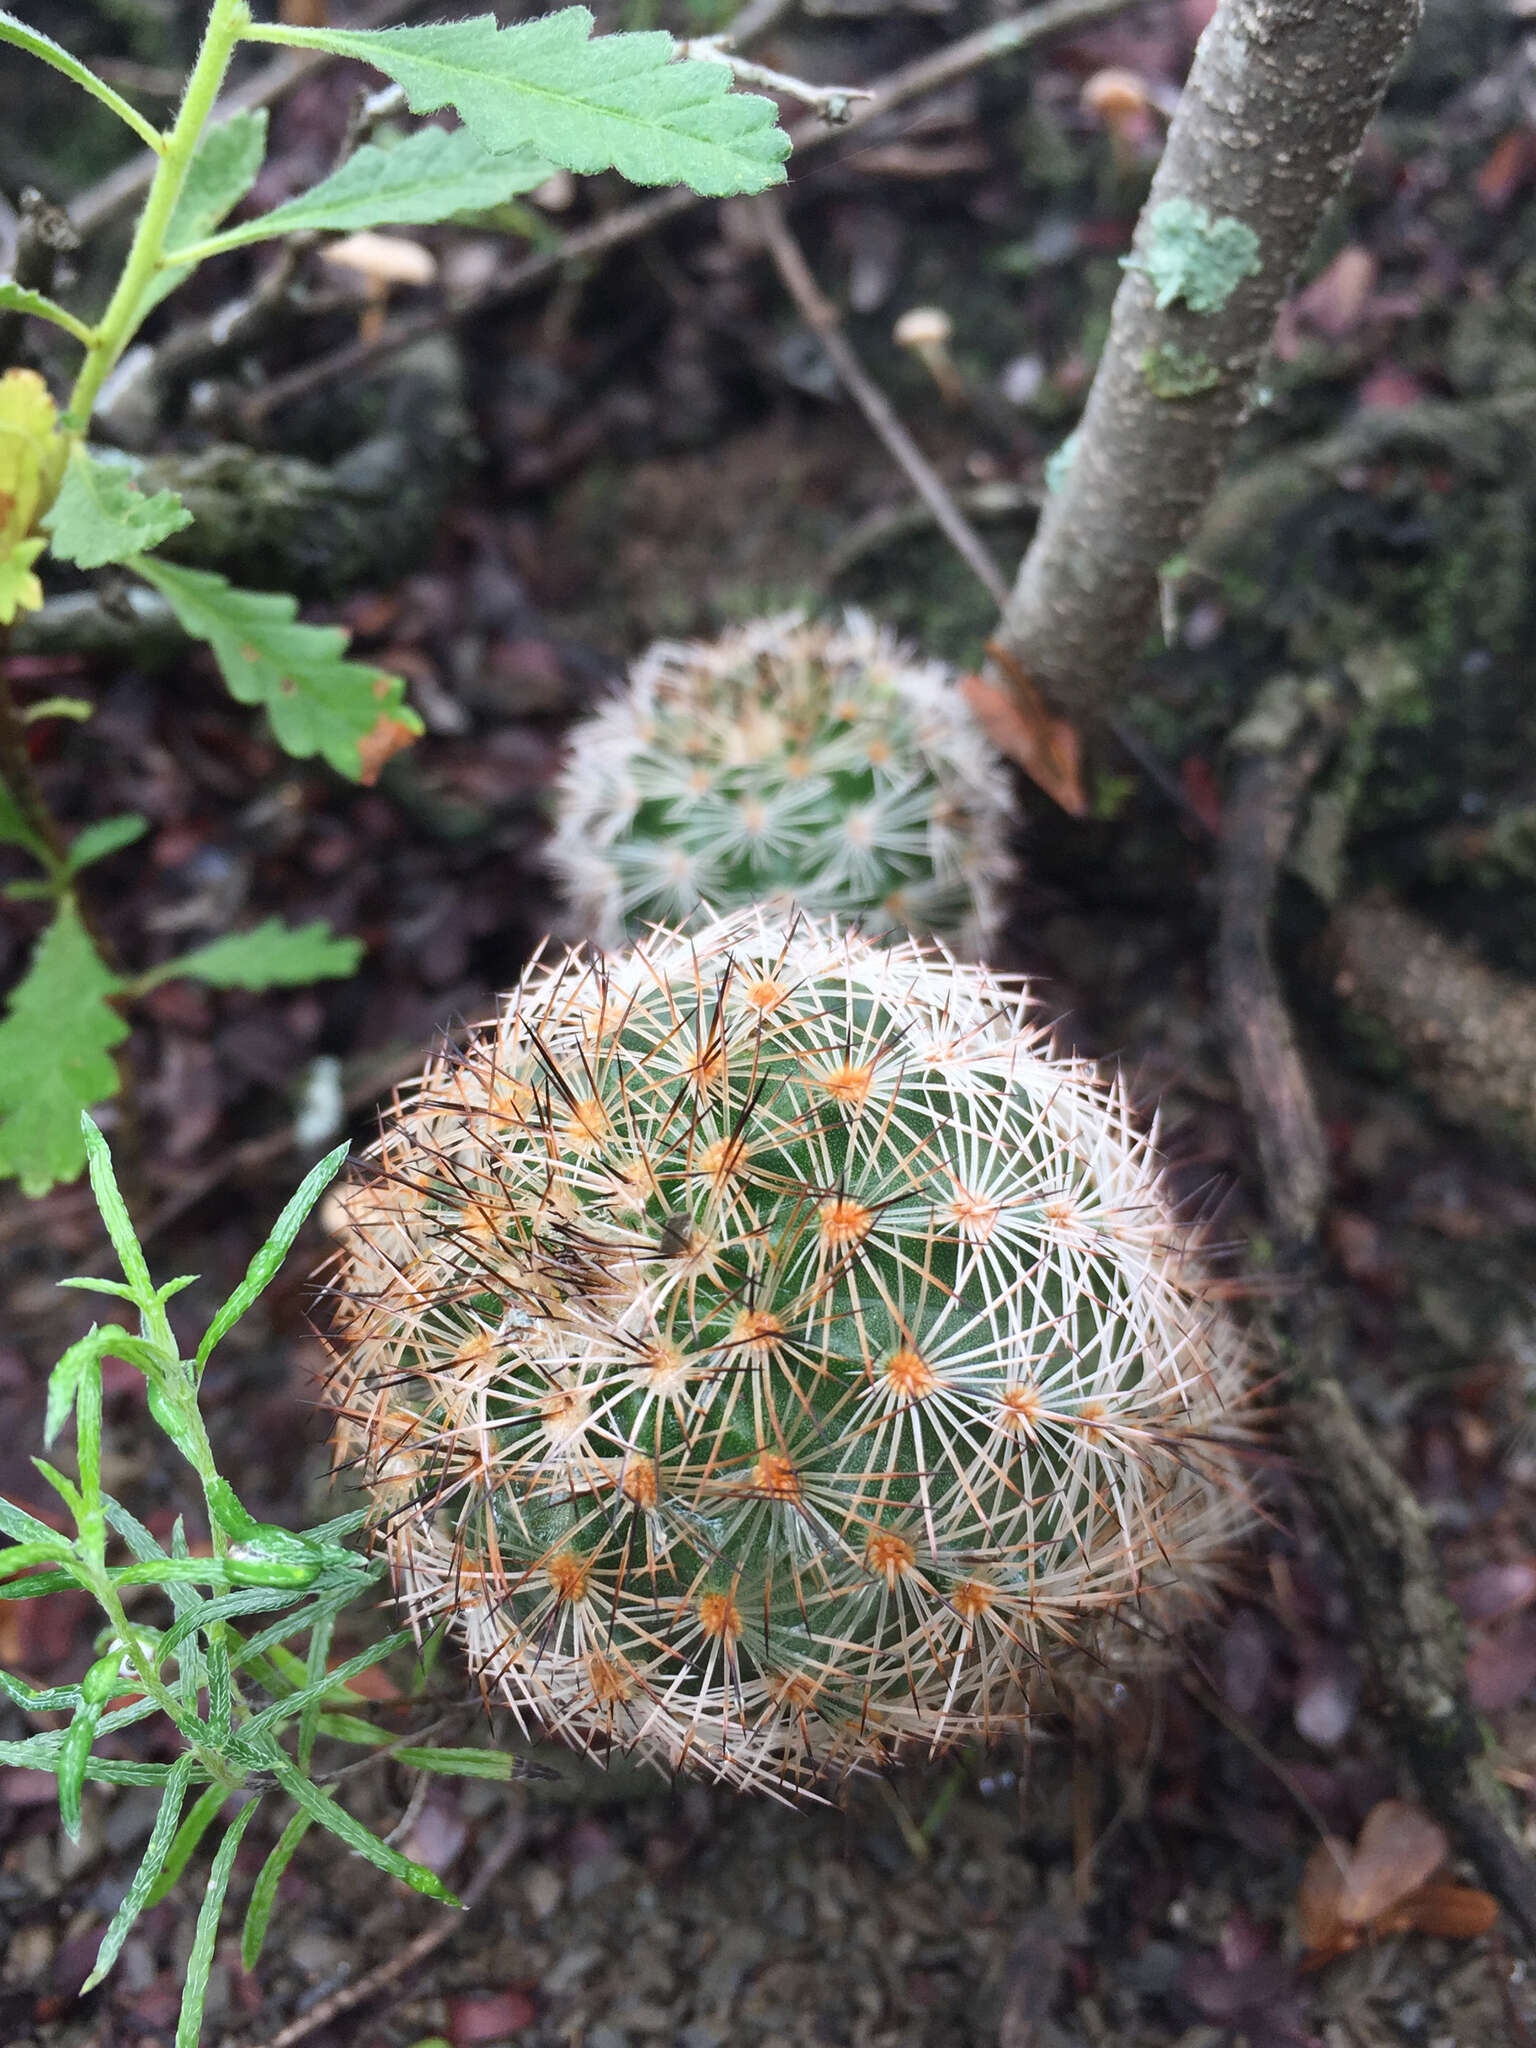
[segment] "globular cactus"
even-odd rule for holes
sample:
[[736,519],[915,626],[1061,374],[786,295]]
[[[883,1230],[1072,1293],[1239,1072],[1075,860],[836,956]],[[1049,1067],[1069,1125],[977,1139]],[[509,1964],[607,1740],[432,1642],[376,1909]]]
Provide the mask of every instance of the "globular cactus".
[[1234,1326],[1212,1296],[1118,1086],[1050,1053],[1019,985],[910,943],[883,947],[817,922],[748,916],[689,937],[668,931],[596,965],[578,955],[532,969],[496,1024],[429,1067],[374,1149],[372,1178],[352,1188],[335,1278],[337,1451],[373,1493],[404,1607],[423,1630],[447,1622],[482,1685],[528,1730],[788,1794],[921,1744],[988,1735],[1102,1675],[1199,1606],[1250,1511],[1239,1471],[1245,1367]]
[[635,665],[624,693],[573,730],[549,855],[584,929],[602,947],[616,947],[650,922],[683,923],[775,901],[856,923],[864,932],[936,935],[972,954],[988,937],[1010,867],[1006,844],[1013,810],[1008,779],[942,664],[918,662],[888,633],[854,611],[838,626],[808,623],[797,613],[752,623],[708,644],[658,643]]

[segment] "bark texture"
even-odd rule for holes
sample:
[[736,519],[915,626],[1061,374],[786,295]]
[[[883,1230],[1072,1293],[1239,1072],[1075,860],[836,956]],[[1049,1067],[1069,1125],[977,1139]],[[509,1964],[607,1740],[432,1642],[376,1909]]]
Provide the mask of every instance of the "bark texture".
[[1330,922],[1328,938],[1336,992],[1356,1014],[1388,1034],[1394,1051],[1406,1062],[1409,1076],[1443,1116],[1536,1157],[1536,987],[1497,972],[1383,894],[1377,892],[1345,907]]
[[[1219,478],[1283,298],[1329,203],[1339,191],[1419,17],[1423,0],[1222,0],[1202,37],[1135,240],[1068,473],[1050,497],[1005,612],[1001,639],[1017,661],[1059,707],[1076,717],[1103,711],[1114,701],[1136,659],[1154,608],[1158,569],[1189,539]],[[1255,237],[1254,267],[1224,291],[1221,281],[1171,288],[1165,257],[1174,218],[1207,222],[1213,249]]]

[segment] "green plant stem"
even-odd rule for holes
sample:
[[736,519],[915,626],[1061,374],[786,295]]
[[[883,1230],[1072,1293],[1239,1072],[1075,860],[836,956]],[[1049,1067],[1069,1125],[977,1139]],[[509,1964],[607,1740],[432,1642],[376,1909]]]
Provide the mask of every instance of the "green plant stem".
[[215,104],[236,45],[251,24],[247,0],[213,0],[205,32],[174,124],[167,136],[118,284],[97,327],[70,396],[67,426],[76,437],[84,434],[105,379],[119,359],[137,327],[144,294],[161,263],[167,229],[204,128]]
[[8,631],[0,630],[0,775],[45,852],[50,882],[62,884],[67,872],[67,845],[62,831],[43,796],[32,763],[27,742],[26,724],[14,700],[4,659]]
[[[92,1592],[109,1619],[117,1639],[131,1659],[139,1681],[177,1730],[181,1733],[183,1708],[160,1677],[154,1658],[130,1622],[118,1590],[104,1574],[93,1579]],[[219,1752],[185,1737],[189,1747],[212,1782],[234,1791],[243,1781],[242,1774],[228,1765]]]

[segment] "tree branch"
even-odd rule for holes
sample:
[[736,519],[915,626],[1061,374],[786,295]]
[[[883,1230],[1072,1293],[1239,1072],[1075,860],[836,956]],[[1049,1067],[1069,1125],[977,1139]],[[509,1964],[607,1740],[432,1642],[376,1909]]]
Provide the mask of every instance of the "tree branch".
[[1047,503],[1004,615],[1002,641],[1026,672],[1069,716],[1102,713],[1120,694],[1153,615],[1158,571],[1191,534],[1219,478],[1280,307],[1328,204],[1339,191],[1420,15],[1421,0],[1222,0],[1197,49],[1114,306],[1110,335],[1085,409],[1069,473]]

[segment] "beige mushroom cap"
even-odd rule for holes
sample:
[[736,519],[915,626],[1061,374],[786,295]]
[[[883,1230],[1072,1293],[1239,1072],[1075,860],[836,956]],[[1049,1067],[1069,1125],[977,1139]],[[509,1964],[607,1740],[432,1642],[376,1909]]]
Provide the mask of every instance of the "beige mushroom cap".
[[437,262],[431,252],[418,242],[404,237],[361,230],[326,245],[320,253],[325,263],[359,273],[375,286],[407,285],[422,286],[431,284],[437,276]]
[[893,339],[897,345],[912,349],[940,348],[947,344],[953,334],[953,324],[949,315],[939,307],[921,306],[907,310],[896,322],[893,331]]

